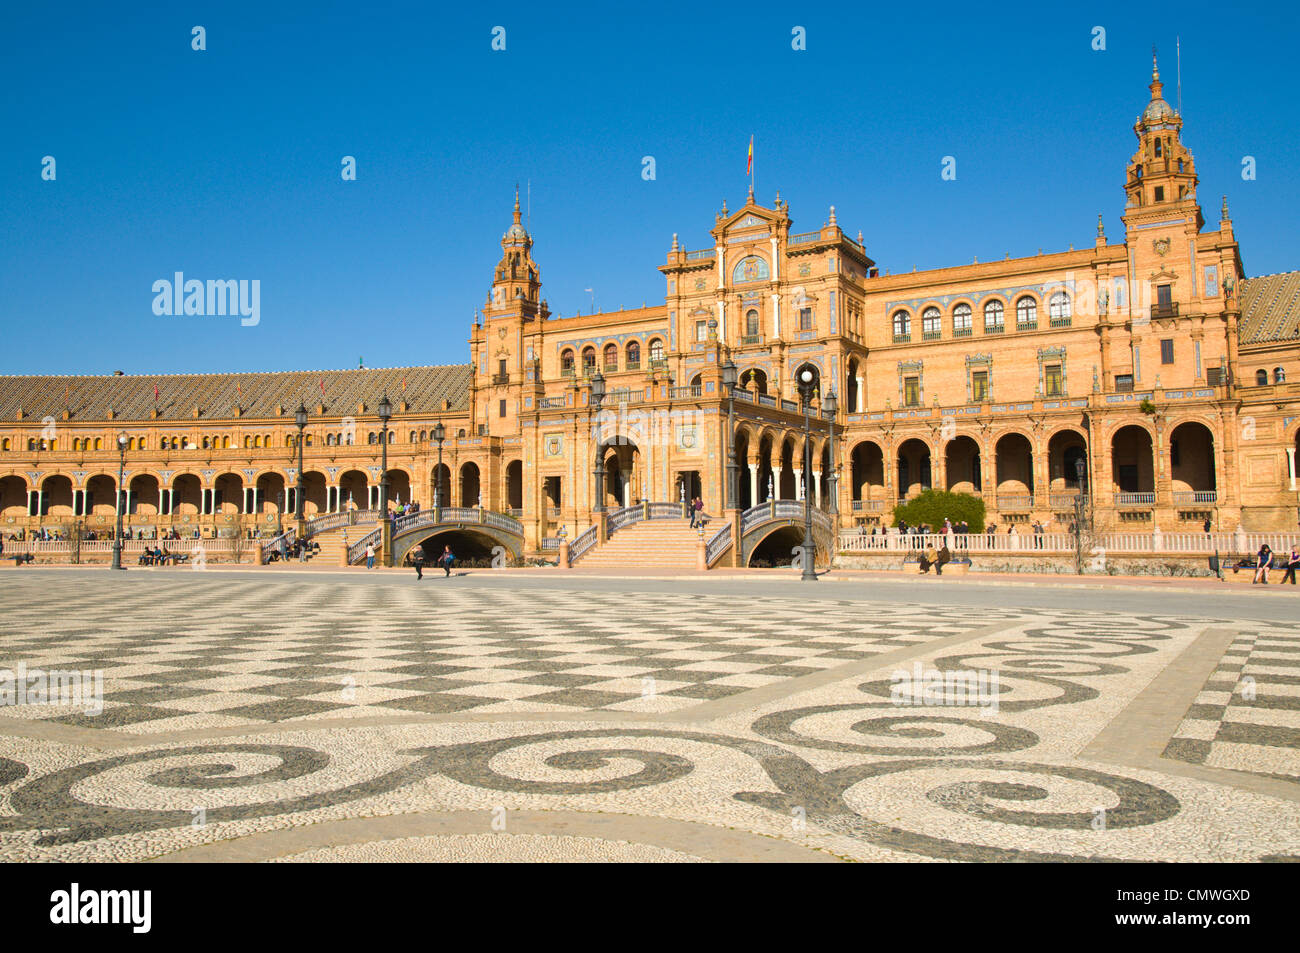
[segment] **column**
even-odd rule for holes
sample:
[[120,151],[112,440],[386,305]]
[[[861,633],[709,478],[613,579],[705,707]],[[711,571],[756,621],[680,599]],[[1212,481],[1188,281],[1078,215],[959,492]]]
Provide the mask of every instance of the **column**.
[[125,507],[124,512],[129,515],[131,511],[131,491],[128,485],[124,493],[124,501]]
[[801,467],[792,467],[792,471],[794,476],[795,494],[794,500],[802,501],[804,497],[804,489],[802,481],[803,471]]
[[1289,486],[1291,491],[1297,490],[1296,462],[1296,451],[1294,446],[1286,448],[1288,463]]
[[857,387],[856,391],[854,412],[860,413],[864,411],[865,403],[865,376],[860,374],[856,378]]
[[621,475],[623,486],[623,506],[628,507],[632,505],[632,470],[622,470]]
[[773,323],[772,333],[775,338],[779,338],[781,334],[780,319],[780,296],[774,292],[771,296]]
[[750,493],[750,497],[751,505],[757,505],[759,501],[758,488],[758,462],[757,458],[750,458],[747,463],[749,473]]
[[820,508],[821,504],[821,487],[820,483],[822,475],[822,471],[813,469],[812,474],[813,478],[812,483],[814,494],[814,505]]
[[43,508],[43,489],[38,488],[36,492],[36,514],[39,516],[44,514],[42,512]]
[[168,488],[167,492],[168,496],[168,500],[167,511],[169,515],[174,514],[174,488]]
[[772,494],[772,499],[777,500],[781,499],[782,486],[784,473],[784,469],[783,462],[779,461],[772,466],[773,481]]
[[[159,492],[157,508],[158,508],[158,514],[161,515],[164,513],[164,495],[166,492],[165,488],[160,487]],[[74,513],[75,511],[75,505],[74,507]]]

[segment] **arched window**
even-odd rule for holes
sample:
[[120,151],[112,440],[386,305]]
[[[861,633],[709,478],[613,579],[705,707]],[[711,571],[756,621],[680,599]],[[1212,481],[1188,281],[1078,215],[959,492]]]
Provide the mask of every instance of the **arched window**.
[[930,340],[937,339],[941,334],[941,313],[937,307],[929,307],[924,310],[922,314],[922,325],[923,339]]
[[584,374],[589,374],[594,372],[596,364],[595,347],[588,346],[582,350],[582,368]]
[[911,330],[911,316],[909,312],[905,310],[898,310],[893,317],[893,333],[896,341],[910,338]]
[[1256,373],[1256,386],[1264,386],[1268,384],[1268,372],[1264,369],[1259,369]]
[[378,443],[377,435],[373,432],[368,432],[368,444],[373,445]]
[[634,341],[627,343],[626,350],[626,365],[628,369],[635,370],[640,368],[641,352],[639,342]]
[[10,438],[4,438],[2,444],[2,448],[5,452],[10,450]]
[[1001,333],[1004,328],[1004,307],[1002,302],[995,300],[987,303],[984,308],[984,333]]
[[[396,432],[391,430],[388,433],[388,443],[392,445],[395,441]],[[312,445],[311,444],[311,439],[309,435],[307,442],[308,446]]]
[[571,349],[567,349],[562,352],[560,362],[562,376],[573,376],[575,368],[574,363],[574,353]]
[[971,323],[972,311],[970,305],[965,303],[959,303],[953,309],[952,315],[954,336],[965,336],[971,333],[972,321]]
[[1273,372],[1274,384],[1280,384],[1285,383],[1285,370],[1281,367],[1275,367]]
[[665,360],[665,353],[663,341],[660,339],[655,339],[650,344],[649,348],[650,360],[653,362],[660,362]]
[[752,338],[757,338],[759,334],[759,315],[757,310],[753,309],[746,312],[745,321],[745,336]]
[[1035,328],[1037,324],[1037,308],[1036,301],[1027,295],[1017,299],[1016,306],[1017,328]]
[[603,363],[605,371],[616,371],[618,366],[618,348],[614,343],[610,343],[605,346],[603,353]]
[[1059,291],[1052,295],[1049,301],[1049,323],[1054,327],[1068,325],[1072,316],[1072,308],[1070,299],[1066,293]]
[[98,451],[102,450],[102,438],[95,438],[94,445],[94,450]]

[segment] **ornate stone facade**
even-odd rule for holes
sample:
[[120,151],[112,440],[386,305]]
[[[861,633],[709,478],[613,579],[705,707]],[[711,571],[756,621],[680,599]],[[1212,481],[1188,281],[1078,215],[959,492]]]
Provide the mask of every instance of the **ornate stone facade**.
[[[1296,458],[1300,387],[1286,378],[1300,370],[1300,272],[1247,279],[1225,198],[1216,230],[1205,229],[1192,156],[1180,140],[1182,119],[1166,102],[1154,68],[1149,102],[1134,127],[1139,147],[1128,163],[1122,241],[1110,243],[1100,218],[1092,247],[1002,261],[883,276],[861,243],[842,232],[833,209],[820,229],[798,233],[782,199],[717,213],[707,248],[689,252],[674,238],[662,271],[663,305],[567,318],[551,316],[517,203],[485,303],[471,331],[469,365],[281,374],[144,377],[8,377],[0,380],[0,513],[6,533],[52,521],[112,522],[119,431],[128,435],[126,500],[132,526],[274,526],[295,505],[297,404],[307,408],[305,509],[310,513],[376,505],[381,456],[376,406],[386,393],[394,404],[388,460],[394,499],[433,502],[438,454],[432,428],[444,423],[442,503],[511,511],[523,521],[532,551],[563,527],[572,535],[592,523],[595,508],[702,495],[710,511],[724,509],[728,451],[724,363],[735,362],[736,507],[809,492],[845,524],[886,520],[894,503],[928,486],[981,493],[995,522],[1068,521],[1079,488],[1088,488],[1098,528],[1191,529],[1210,519],[1218,528],[1292,529],[1297,519]],[[815,389],[809,469],[803,464],[805,420],[794,381],[806,369]],[[833,442],[824,398],[833,391],[838,401]]]

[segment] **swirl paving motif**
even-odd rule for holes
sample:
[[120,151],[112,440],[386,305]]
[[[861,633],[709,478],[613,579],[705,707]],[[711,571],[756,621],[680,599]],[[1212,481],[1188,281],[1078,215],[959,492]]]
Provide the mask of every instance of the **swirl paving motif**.
[[[523,724],[506,712],[474,722],[393,720],[374,737],[354,738],[348,726],[298,718],[251,738],[179,744],[142,736],[140,749],[84,758],[63,750],[63,764],[46,749],[26,760],[22,740],[0,735],[0,857],[22,845],[35,856],[74,857],[76,848],[152,832],[192,832],[193,804],[204,804],[205,822],[213,831],[267,831],[295,817],[363,817],[408,803],[420,791],[426,807],[460,808],[495,803],[553,809],[650,812],[661,794],[664,815],[732,824],[851,854],[859,844],[865,856],[972,861],[1136,861],[1173,858],[1198,805],[1186,795],[1197,781],[1152,770],[1086,762],[1077,754],[1143,687],[1203,632],[1203,619],[1057,611],[994,612],[962,630],[954,612],[939,619],[942,649],[886,631],[820,668],[794,670],[811,654],[783,654],[784,679],[752,682],[738,695],[701,694],[669,717],[590,711],[588,720],[554,721],[539,709]],[[895,671],[911,672],[913,664],[936,673],[995,672],[993,707],[961,707],[944,678],[923,706],[899,692]],[[927,607],[870,604],[871,620],[888,630],[891,618],[904,627]],[[361,771],[352,754],[380,737],[390,746],[385,763]],[[1281,625],[1254,624],[1276,652],[1294,643]],[[1296,850],[1243,842],[1235,856],[1288,856]],[[728,600],[700,599],[702,626],[715,625]],[[780,600],[757,599],[753,610],[788,611]],[[1294,774],[1265,772],[1278,783],[1294,784]]]

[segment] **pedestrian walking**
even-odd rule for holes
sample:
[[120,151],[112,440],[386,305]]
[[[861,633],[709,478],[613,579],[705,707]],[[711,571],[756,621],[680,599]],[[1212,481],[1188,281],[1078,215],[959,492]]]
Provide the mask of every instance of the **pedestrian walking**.
[[366,549],[366,565],[367,569],[372,569],[374,566],[375,553],[373,543],[368,543]]
[[445,577],[450,577],[450,569],[455,557],[450,549],[449,545],[447,545],[439,559],[445,572]]
[[417,575],[417,579],[422,580],[423,577],[422,572],[425,559],[425,554],[422,546],[417,546],[411,556],[413,565]]

